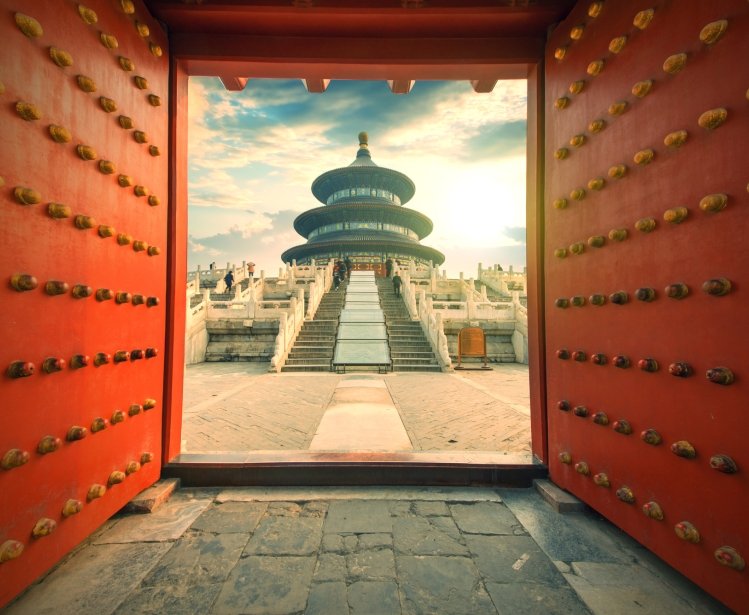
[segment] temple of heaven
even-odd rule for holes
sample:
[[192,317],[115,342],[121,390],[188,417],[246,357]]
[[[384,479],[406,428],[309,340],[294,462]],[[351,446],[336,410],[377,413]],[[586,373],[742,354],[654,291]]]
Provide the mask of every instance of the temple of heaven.
[[306,244],[295,246],[285,251],[281,257],[286,264],[296,261],[297,265],[308,265],[313,260],[319,264],[335,259],[351,258],[355,269],[384,271],[384,263],[389,258],[402,264],[408,263],[442,265],[445,256],[435,249],[419,244],[420,240],[430,234],[433,227],[432,222],[427,216],[404,206],[415,194],[415,186],[411,179],[402,173],[375,165],[369,151],[367,133],[363,132],[359,134],[359,148],[355,160],[348,166],[327,171],[315,179],[311,188],[313,194],[323,205],[302,213],[294,221],[294,229],[307,240]]

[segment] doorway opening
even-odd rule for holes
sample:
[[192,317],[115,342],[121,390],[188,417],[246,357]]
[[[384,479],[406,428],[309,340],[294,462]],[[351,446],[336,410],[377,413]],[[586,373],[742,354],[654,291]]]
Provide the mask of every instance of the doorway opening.
[[[214,462],[253,458],[302,459],[308,454],[415,455],[413,459],[531,464],[526,249],[525,175],[526,153],[527,82],[523,80],[499,82],[492,93],[476,94],[467,82],[419,82],[408,96],[394,96],[383,82],[333,81],[324,95],[309,95],[299,81],[257,80],[240,93],[226,91],[217,78],[189,79],[189,215],[187,249],[186,369],[179,463],[210,457]],[[311,281],[323,286],[337,257],[317,248],[316,257],[282,263],[281,252],[296,244],[332,238],[331,246],[345,234],[407,234],[444,252],[444,263],[426,263],[379,245],[379,260],[391,257],[407,278],[405,316],[424,332],[436,321],[447,351],[441,361],[435,344],[423,347],[434,357],[435,371],[386,369],[383,376],[349,368],[345,373],[315,372],[302,368],[292,371],[289,353],[299,333],[289,322],[294,319],[293,298],[303,315],[315,299]],[[344,193],[340,189],[319,204],[309,192],[312,180],[331,169],[346,167],[356,153],[356,134],[367,129],[369,156],[378,166],[406,174],[417,187],[411,203],[387,203],[385,209],[413,210],[434,223],[432,233],[358,215],[338,223],[314,225],[303,238],[294,229],[305,211],[322,209]],[[482,328],[491,369],[453,372],[461,328]],[[381,269],[363,262],[373,257],[371,249],[347,254],[359,269]],[[382,185],[366,187],[376,199],[398,199],[397,193]],[[347,193],[342,200],[360,205],[361,196]],[[281,313],[292,340],[280,334]],[[232,287],[228,291],[225,276],[230,270]],[[472,367],[471,359],[462,358],[462,367]],[[403,352],[405,362],[418,353]]]

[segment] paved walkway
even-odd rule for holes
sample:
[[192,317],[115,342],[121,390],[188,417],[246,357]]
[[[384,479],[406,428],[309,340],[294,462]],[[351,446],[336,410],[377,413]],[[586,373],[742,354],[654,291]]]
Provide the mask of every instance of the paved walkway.
[[9,615],[179,615],[183,614],[346,615],[550,615],[665,615],[716,615],[728,612],[690,583],[599,517],[582,513],[558,515],[531,489],[339,488],[238,488],[182,490],[154,514],[114,517],[83,546],[6,610]]
[[[490,451],[506,453],[529,453],[530,438],[528,371],[526,366],[514,364],[493,365],[492,371],[463,371],[451,373],[351,373],[344,375],[329,373],[267,373],[267,363],[204,363],[186,367],[182,452],[293,450],[308,450],[333,400],[336,387],[366,380],[375,388],[384,383],[410,441],[411,451]],[[356,440],[339,439],[343,444],[332,450],[364,450],[373,448]],[[392,450],[404,450],[400,437]]]

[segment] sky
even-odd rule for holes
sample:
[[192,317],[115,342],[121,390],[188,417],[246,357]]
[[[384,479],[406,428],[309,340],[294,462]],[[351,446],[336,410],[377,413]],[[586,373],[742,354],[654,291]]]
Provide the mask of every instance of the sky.
[[385,81],[332,81],[324,94],[308,94],[300,80],[250,80],[243,92],[227,92],[217,78],[193,77],[189,83],[189,190],[188,264],[190,271],[215,261],[218,267],[250,261],[273,277],[283,265],[279,255],[287,248],[307,242],[293,228],[293,220],[302,212],[321,205],[311,194],[312,181],[327,170],[347,166],[356,158],[359,131],[367,131],[372,159],[378,165],[407,174],[417,186],[414,198],[405,205],[430,217],[435,230],[420,242],[443,252],[446,258],[442,266],[452,278],[464,271],[467,277],[475,276],[477,264],[525,267],[525,157],[527,97],[525,80],[499,81],[492,93],[476,94],[468,82],[416,82],[409,95],[392,95]]

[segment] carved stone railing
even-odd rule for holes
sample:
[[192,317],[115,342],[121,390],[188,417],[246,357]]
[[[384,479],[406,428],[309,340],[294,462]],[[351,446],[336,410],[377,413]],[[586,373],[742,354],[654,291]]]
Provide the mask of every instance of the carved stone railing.
[[[279,328],[275,343],[274,355],[271,359],[269,371],[280,372],[297,337],[304,323],[305,308],[304,291],[299,289],[297,296],[290,300],[288,310],[279,313]],[[278,306],[273,305],[270,309],[276,310],[282,309],[280,304],[287,302],[277,302]]]

